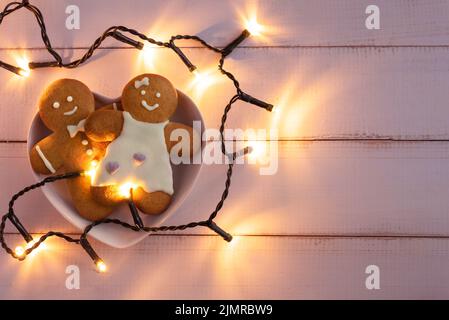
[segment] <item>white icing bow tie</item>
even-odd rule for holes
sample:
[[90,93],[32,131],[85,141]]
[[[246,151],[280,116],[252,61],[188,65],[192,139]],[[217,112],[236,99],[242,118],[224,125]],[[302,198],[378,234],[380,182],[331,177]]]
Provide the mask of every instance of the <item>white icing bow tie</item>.
[[77,125],[68,125],[67,128],[69,134],[71,138],[75,137],[78,132],[84,132],[85,130],[84,126],[85,126],[86,119],[82,119]]
[[149,78],[147,77],[145,77],[141,80],[136,80],[135,83],[135,88],[137,89],[142,86],[144,85],[149,86]]

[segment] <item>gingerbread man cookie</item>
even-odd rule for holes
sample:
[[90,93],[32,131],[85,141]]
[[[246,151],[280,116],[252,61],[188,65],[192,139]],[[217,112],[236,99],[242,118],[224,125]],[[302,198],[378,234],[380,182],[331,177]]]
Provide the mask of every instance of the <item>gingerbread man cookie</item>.
[[[87,86],[79,81],[71,79],[60,79],[49,85],[38,101],[40,119],[52,133],[37,143],[30,152],[30,162],[35,172],[42,174],[51,174],[67,172],[83,172],[89,170],[90,166],[103,156],[107,145],[93,141],[84,133],[86,118],[93,112],[95,107],[94,96]],[[80,215],[89,220],[95,221],[107,216],[112,212],[113,207],[101,204],[94,200],[90,191],[91,178],[87,176],[66,180],[73,200],[74,204]]]
[[159,75],[151,74],[143,74],[132,79],[125,87],[122,94],[121,104],[123,111],[109,110],[98,110],[89,116],[86,123],[86,134],[95,142],[109,142],[104,158],[100,161],[98,168],[92,180],[92,192],[95,199],[106,205],[118,204],[127,198],[119,189],[132,188],[136,205],[144,214],[158,214],[163,212],[169,205],[174,192],[172,171],[169,152],[177,141],[170,141],[170,133],[176,129],[181,129],[188,133],[190,146],[190,154],[196,152],[193,142],[193,128],[183,124],[170,122],[169,119],[176,110],[178,103],[177,91],[167,79]]

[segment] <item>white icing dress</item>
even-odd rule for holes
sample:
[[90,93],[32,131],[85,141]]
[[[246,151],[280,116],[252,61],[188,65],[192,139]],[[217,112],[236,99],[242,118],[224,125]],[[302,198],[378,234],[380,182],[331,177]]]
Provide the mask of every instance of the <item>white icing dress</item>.
[[141,187],[148,193],[158,191],[162,191],[170,195],[173,195],[173,180],[169,154],[165,140],[164,129],[168,122],[156,123],[147,123],[138,121],[133,118],[130,113],[124,111],[123,116],[124,120],[122,132],[117,138],[108,145],[105,156],[99,163],[95,174],[92,180],[92,186],[122,185],[126,183],[132,183]]

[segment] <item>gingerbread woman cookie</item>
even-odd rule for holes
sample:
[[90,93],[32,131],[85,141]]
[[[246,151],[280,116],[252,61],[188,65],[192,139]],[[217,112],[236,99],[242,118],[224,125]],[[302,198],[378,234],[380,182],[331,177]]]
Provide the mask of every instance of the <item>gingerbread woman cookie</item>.
[[109,142],[104,158],[99,162],[98,168],[92,180],[92,192],[95,199],[106,205],[117,204],[126,199],[120,188],[132,188],[136,205],[144,214],[158,214],[164,211],[169,205],[174,192],[172,171],[169,152],[178,141],[170,141],[170,133],[176,129],[181,129],[188,133],[191,154],[197,151],[193,143],[193,128],[183,124],[170,122],[169,119],[176,110],[178,103],[177,91],[167,79],[159,75],[151,74],[143,74],[132,79],[125,87],[122,94],[121,105],[124,111],[108,110],[98,110],[89,116],[86,123],[86,133],[88,137],[97,142]]
[[[42,174],[51,174],[67,172],[83,172],[89,170],[92,163],[94,163],[104,155],[106,144],[93,141],[85,134],[85,127],[86,119],[95,109],[94,96],[87,86],[79,81],[71,79],[61,79],[50,84],[40,98],[38,104],[40,117],[47,128],[51,130],[51,134],[37,143],[30,152],[30,162],[35,172]],[[92,196],[90,191],[91,179],[88,175],[66,180],[75,206],[82,217],[92,221],[99,220],[109,215],[112,211],[113,207],[98,203]]]

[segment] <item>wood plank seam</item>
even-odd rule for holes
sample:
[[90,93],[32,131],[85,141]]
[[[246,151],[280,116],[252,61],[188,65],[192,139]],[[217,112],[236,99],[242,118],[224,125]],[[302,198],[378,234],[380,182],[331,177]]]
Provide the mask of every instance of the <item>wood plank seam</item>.
[[[445,142],[449,142],[449,139],[440,139],[424,138],[420,139],[412,138],[414,139],[406,138],[343,138],[287,138],[282,138],[278,139],[267,139],[263,140],[253,139],[248,140],[234,139],[225,139],[225,141],[245,142],[246,141],[264,141],[271,142],[275,141],[280,142],[353,142],[357,143],[368,142],[399,142],[397,143],[405,142],[416,143],[427,142],[431,143],[433,142],[438,143]],[[0,140],[0,144],[26,144],[28,140]]]
[[[449,48],[449,45],[444,44],[438,45],[367,45],[302,45],[298,44],[296,45],[259,45],[251,46],[245,45],[239,46],[235,50],[242,49],[349,49],[372,48],[378,49],[397,48]],[[23,50],[46,50],[46,47],[0,47],[0,51]],[[96,50],[136,50],[132,47],[115,46],[101,46]],[[56,50],[86,50],[90,47],[82,46],[75,46],[71,47],[52,47]],[[193,49],[208,50],[201,46],[177,46],[181,49]],[[159,49],[164,50],[169,48],[155,47],[155,46],[150,49]],[[215,46],[221,50],[225,47],[223,46]]]
[[[449,240],[449,235],[409,235],[377,234],[233,234],[234,237],[245,238],[261,237],[280,238],[309,239],[380,239],[384,240],[393,239],[432,239]],[[220,237],[214,234],[198,233],[162,233],[156,234],[149,234],[148,237]],[[16,232],[4,232],[5,236],[20,236],[20,233]],[[81,236],[82,233],[75,233],[65,233],[66,235],[74,237]],[[42,235],[45,233],[29,233],[32,235],[37,237]]]

